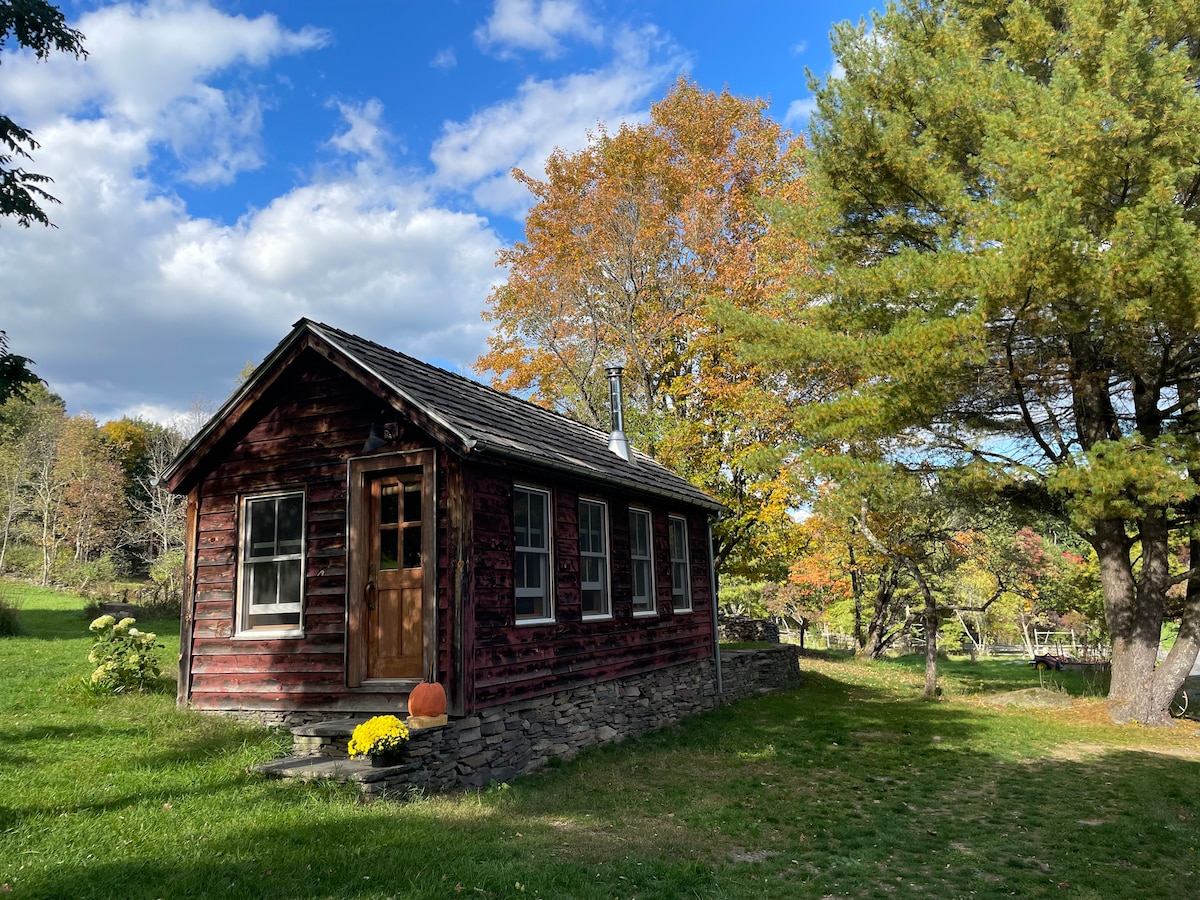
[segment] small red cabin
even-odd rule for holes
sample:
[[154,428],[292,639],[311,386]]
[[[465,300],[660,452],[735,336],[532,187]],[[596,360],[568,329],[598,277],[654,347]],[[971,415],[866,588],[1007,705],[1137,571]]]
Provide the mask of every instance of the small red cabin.
[[288,723],[377,712],[404,713],[409,691],[431,672],[446,687],[451,714],[459,715],[555,692],[716,657],[709,522],[721,507],[701,491],[636,450],[629,462],[608,448],[611,435],[329,326],[302,319],[180,455],[165,478],[171,490],[188,496],[186,585],[181,648],[179,703]]

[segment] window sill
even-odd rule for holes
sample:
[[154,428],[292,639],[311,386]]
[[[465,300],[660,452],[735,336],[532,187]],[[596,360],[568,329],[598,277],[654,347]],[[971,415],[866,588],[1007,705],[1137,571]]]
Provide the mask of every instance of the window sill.
[[633,613],[634,618],[648,618],[658,616],[658,611],[656,610],[646,610],[644,611],[634,610]]
[[519,618],[515,620],[516,627],[531,625],[555,624],[557,620],[552,617],[550,618]]
[[610,613],[601,613],[599,614],[589,614],[581,616],[582,621],[586,622],[605,621],[611,620],[615,617]]
[[305,637],[303,630],[282,630],[276,631],[256,630],[236,633],[232,637],[233,640],[245,641],[256,641],[282,639],[300,639]]

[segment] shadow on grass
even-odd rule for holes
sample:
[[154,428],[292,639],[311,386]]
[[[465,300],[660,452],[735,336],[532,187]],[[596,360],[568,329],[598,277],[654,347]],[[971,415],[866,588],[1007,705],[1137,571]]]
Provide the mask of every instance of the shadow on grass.
[[[780,897],[891,896],[898,885],[931,896],[1100,897],[1158,895],[1164,886],[1194,878],[1194,838],[1198,808],[1194,764],[1144,753],[1114,752],[1092,759],[1014,763],[973,751],[943,750],[936,766],[914,763],[902,747],[872,756],[871,765],[809,766],[783,779],[778,758],[746,777],[737,756],[728,752],[724,782],[737,794],[696,809],[713,797],[660,791],[661,770],[638,766],[640,753],[627,753],[622,816],[598,816],[589,790],[604,762],[592,754],[545,777],[523,780],[509,793],[479,796],[484,815],[453,815],[454,807],[379,803],[357,814],[340,805],[303,804],[302,791],[284,791],[255,810],[234,810],[214,828],[209,812],[164,837],[141,839],[136,852],[114,858],[98,847],[93,860],[36,866],[13,881],[18,897],[259,897],[263,898],[491,896],[593,897],[768,896]],[[750,862],[736,862],[736,851],[770,848]],[[174,816],[188,817],[188,798],[174,795]],[[683,830],[653,841],[649,824]],[[652,795],[653,809],[633,801]]]
[[[1077,697],[1100,697],[1106,694],[1110,675],[1106,669],[1099,668],[1082,670],[1068,669],[1053,671],[1039,671],[1026,659],[983,659],[975,661],[939,658],[938,665],[939,683],[946,694],[957,696],[985,693],[1001,693],[1035,687],[1059,690]],[[874,664],[880,667],[898,669],[914,675],[923,675],[925,663],[922,655],[906,655],[899,657],[881,659]]]
[[79,609],[49,609],[25,606],[19,610],[19,636],[28,639],[51,641],[70,639],[86,638],[90,636],[88,628],[89,622]]

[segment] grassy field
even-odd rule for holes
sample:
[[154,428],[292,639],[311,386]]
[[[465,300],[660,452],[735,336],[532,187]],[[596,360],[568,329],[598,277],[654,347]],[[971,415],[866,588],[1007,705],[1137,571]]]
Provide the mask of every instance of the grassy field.
[[[89,643],[81,599],[2,584],[0,592],[21,602],[22,635],[0,641],[0,894],[23,898],[390,898],[394,897],[617,898],[1035,897],[1094,898],[1195,895],[1200,834],[1200,741],[1195,720],[1169,731],[1107,725],[1090,685],[1057,672],[1044,682],[1054,693],[1078,698],[1064,710],[995,707],[983,701],[995,693],[1039,686],[1039,676],[1026,665],[947,663],[942,703],[922,703],[920,660],[867,664],[806,658],[804,687],[726,708],[644,738],[594,752],[509,785],[467,794],[362,804],[353,789],[265,781],[246,773],[249,764],[281,755],[287,744],[280,736],[175,709],[168,678],[162,694],[95,699],[80,691]],[[177,624],[151,620],[138,626],[158,631],[175,659]]]

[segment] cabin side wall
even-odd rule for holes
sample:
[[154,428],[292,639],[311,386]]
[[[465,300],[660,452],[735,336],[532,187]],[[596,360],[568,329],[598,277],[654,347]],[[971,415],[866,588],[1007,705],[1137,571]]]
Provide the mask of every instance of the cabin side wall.
[[[476,710],[579,686],[714,658],[712,599],[706,515],[694,508],[613,488],[600,488],[515,468],[475,464],[465,471],[474,526],[473,588],[470,708]],[[541,624],[518,623],[515,608],[513,488],[517,484],[549,491],[552,498],[552,554],[554,622]],[[581,496],[606,503],[608,518],[611,618],[585,620],[582,614],[578,509]],[[633,615],[629,514],[631,504],[651,512],[656,608],[654,616]],[[673,609],[668,551],[668,516],[680,516],[687,522],[691,610],[683,613]]]

